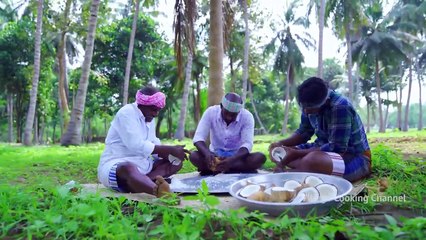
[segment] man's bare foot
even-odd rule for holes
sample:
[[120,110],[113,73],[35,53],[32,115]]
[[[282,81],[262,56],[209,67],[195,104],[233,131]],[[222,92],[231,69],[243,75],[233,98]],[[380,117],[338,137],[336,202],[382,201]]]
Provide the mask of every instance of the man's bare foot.
[[163,197],[164,196],[170,195],[171,192],[170,187],[166,180],[161,176],[156,176],[156,178],[155,182],[156,186],[154,189],[154,195],[159,198]]

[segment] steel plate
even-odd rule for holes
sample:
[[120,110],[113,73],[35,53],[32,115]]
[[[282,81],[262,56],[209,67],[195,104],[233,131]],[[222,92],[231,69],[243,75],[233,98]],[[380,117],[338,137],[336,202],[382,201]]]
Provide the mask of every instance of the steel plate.
[[197,189],[201,187],[202,180],[206,181],[207,185],[209,189],[209,193],[229,193],[230,186],[234,183],[242,179],[263,175],[261,174],[246,174],[242,173],[240,174],[218,174],[214,176],[197,176],[181,179],[175,177],[171,179],[170,187],[173,192],[182,193],[197,193]]

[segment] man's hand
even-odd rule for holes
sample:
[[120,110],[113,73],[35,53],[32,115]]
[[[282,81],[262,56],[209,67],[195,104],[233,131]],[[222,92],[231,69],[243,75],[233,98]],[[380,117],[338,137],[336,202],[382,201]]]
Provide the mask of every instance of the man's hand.
[[279,141],[277,142],[275,142],[271,143],[268,149],[269,152],[273,151],[271,150],[274,149],[276,147],[278,147],[283,146],[281,142]]
[[221,163],[218,163],[216,167],[216,171],[223,172],[229,171],[232,165],[233,159],[232,157],[228,157],[223,159],[219,162]]
[[188,154],[190,154],[190,151],[184,148],[186,146],[184,145],[176,145],[174,146],[170,146],[169,153],[170,154],[180,159],[181,160],[187,160],[188,158]]
[[188,159],[188,155],[186,154],[190,154],[190,151],[184,148],[184,145],[156,145],[154,149],[153,153],[158,154],[159,157],[163,159],[168,159],[169,157],[169,155],[171,155],[181,160]]
[[301,157],[303,153],[299,150],[295,148],[289,147],[285,147],[283,146],[284,150],[285,148],[286,153],[285,157],[282,160],[280,164],[283,167],[285,167],[288,163],[297,159]]
[[204,159],[209,169],[213,169],[211,168],[216,165],[215,163],[215,159],[216,155],[209,151],[206,153],[202,155],[204,155]]
[[272,155],[272,150],[277,147],[282,147],[282,144],[278,141],[279,142],[275,142],[271,144],[270,145],[268,150],[269,152],[269,157],[272,161],[276,163],[276,161],[274,161],[274,159]]

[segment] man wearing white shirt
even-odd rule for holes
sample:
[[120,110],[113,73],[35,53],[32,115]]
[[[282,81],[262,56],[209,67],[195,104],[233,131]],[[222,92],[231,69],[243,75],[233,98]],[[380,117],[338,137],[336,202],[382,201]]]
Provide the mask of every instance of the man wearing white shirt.
[[164,181],[163,177],[167,177],[179,171],[182,167],[182,161],[187,158],[188,151],[184,147],[179,145],[175,146],[162,145],[155,133],[155,123],[154,119],[165,105],[165,95],[157,89],[153,87],[145,87],[137,91],[135,103],[128,104],[122,107],[117,113],[112,122],[107,135],[105,143],[105,150],[101,156],[98,168],[98,179],[105,186],[121,192],[131,192],[138,193],[143,192],[160,197],[167,194],[170,190],[167,182]]
[[[221,172],[228,173],[252,173],[257,172],[257,169],[261,167],[266,160],[265,154],[259,153],[250,153],[253,147],[254,129],[254,119],[252,114],[247,110],[243,108],[241,97],[237,94],[232,92],[226,94],[222,99],[221,104],[209,107],[204,113],[197,127],[193,140],[194,144],[198,151],[191,152],[189,159],[198,169],[201,175],[205,175],[216,174]],[[207,148],[206,140],[210,133],[210,146]]]

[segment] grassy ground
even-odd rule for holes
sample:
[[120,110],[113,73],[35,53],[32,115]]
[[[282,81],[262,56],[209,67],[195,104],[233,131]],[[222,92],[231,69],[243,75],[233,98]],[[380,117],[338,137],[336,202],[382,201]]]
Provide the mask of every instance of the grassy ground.
[[[407,133],[393,132],[382,134],[375,133],[369,135],[373,156],[373,176],[366,181],[368,193],[367,201],[345,203],[342,207],[325,217],[305,219],[281,217],[273,221],[266,221],[261,214],[236,211],[223,213],[206,203],[206,210],[196,213],[191,210],[184,211],[166,207],[135,203],[122,199],[107,199],[94,195],[71,194],[66,188],[60,186],[72,180],[81,183],[97,183],[96,170],[100,154],[104,148],[104,144],[93,144],[77,147],[44,146],[26,147],[14,145],[0,144],[0,238],[115,238],[185,238],[192,239],[201,237],[210,239],[223,238],[286,238],[290,236],[294,238],[332,238],[341,234],[348,237],[364,239],[368,237],[380,239],[391,239],[399,236],[411,239],[421,239],[426,237],[426,178],[425,174],[426,166],[426,131],[411,131]],[[270,143],[281,138],[277,135],[255,136],[254,150],[266,153]],[[188,172],[196,170],[187,161],[181,172]],[[165,143],[184,143],[189,149],[193,149],[190,139],[181,142],[165,141]],[[263,166],[268,170],[274,165],[269,161]],[[400,196],[403,201],[392,201],[390,197]],[[199,195],[200,200],[206,199],[204,195]]]

